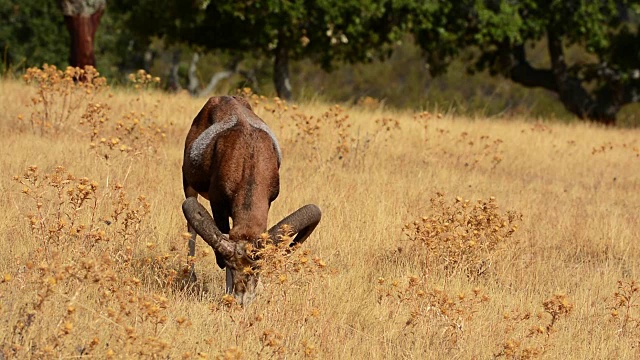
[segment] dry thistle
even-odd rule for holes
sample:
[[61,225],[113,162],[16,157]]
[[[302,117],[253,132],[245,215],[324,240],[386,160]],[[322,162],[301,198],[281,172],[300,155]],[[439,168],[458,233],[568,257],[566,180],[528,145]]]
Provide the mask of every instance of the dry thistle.
[[[503,321],[504,331],[507,338],[500,346],[500,348],[494,355],[496,358],[501,357],[512,359],[532,359],[544,355],[552,345],[551,341],[553,332],[555,334],[555,326],[559,320],[567,316],[572,312],[574,306],[565,294],[556,294],[542,303],[544,311],[535,316],[529,311],[522,311],[514,310],[507,312],[503,315]],[[540,323],[540,320],[544,320],[545,314],[551,315],[547,323]]]
[[636,281],[632,280],[618,280],[617,285],[617,289],[609,301],[610,305],[609,307],[612,323],[616,324],[618,332],[620,336],[625,336],[636,331],[640,326],[640,315],[639,311],[640,305],[637,298],[640,292],[640,287]]
[[429,285],[424,278],[416,276],[409,276],[405,281],[394,281],[389,283],[383,278],[378,279],[376,288],[379,304],[388,306],[390,319],[400,318],[404,329],[420,327],[421,328],[434,328],[433,333],[444,335],[444,340],[452,346],[456,346],[461,339],[466,335],[466,324],[473,320],[474,315],[483,304],[489,301],[489,297],[479,288],[474,288],[468,292],[450,293],[440,288]]
[[150,74],[146,73],[146,71],[140,68],[136,73],[132,73],[128,75],[128,79],[133,85],[134,89],[139,90],[146,90],[153,87],[158,85],[160,82],[160,77],[155,77]]
[[417,246],[415,253],[425,256],[427,269],[440,268],[450,275],[460,271],[472,278],[476,278],[486,273],[490,268],[493,254],[502,247],[505,242],[513,237],[518,228],[522,215],[514,211],[500,212],[496,199],[492,197],[486,200],[479,200],[475,203],[457,196],[450,204],[445,201],[444,193],[437,193],[435,197],[431,198],[431,209],[430,213],[411,223],[406,224],[403,228],[404,235]]
[[92,101],[96,94],[107,88],[106,79],[100,76],[95,68],[88,66],[83,69],[68,67],[64,72],[51,65],[46,64],[41,68],[29,68],[22,79],[28,84],[35,84],[37,88],[36,93],[29,106],[33,108],[30,118],[30,124],[34,133],[45,134],[58,132],[68,125],[68,121],[73,114],[84,105]]

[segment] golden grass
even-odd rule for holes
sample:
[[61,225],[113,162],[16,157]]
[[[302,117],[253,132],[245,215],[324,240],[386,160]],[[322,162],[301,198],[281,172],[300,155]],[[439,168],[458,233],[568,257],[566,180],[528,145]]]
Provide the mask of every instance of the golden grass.
[[[33,131],[27,122],[35,108],[30,99],[37,89],[15,82],[0,82],[1,191],[0,320],[1,354],[6,358],[98,357],[203,358],[452,358],[638,358],[640,339],[637,280],[640,276],[640,132],[580,124],[566,125],[522,119],[494,120],[393,112],[365,104],[352,108],[316,103],[293,105],[249,95],[257,112],[275,132],[283,149],[280,196],[271,207],[270,224],[306,203],[317,203],[324,212],[321,224],[299,252],[265,270],[265,291],[245,310],[223,294],[224,272],[217,268],[212,252],[199,240],[196,260],[197,284],[183,281],[187,249],[182,212],[181,166],[184,136],[205,100],[138,89],[105,91],[92,97],[90,110],[81,109],[52,132]],[[25,193],[24,184],[34,174],[54,174]],[[72,219],[85,226],[71,236]],[[407,233],[407,223],[425,225]]]

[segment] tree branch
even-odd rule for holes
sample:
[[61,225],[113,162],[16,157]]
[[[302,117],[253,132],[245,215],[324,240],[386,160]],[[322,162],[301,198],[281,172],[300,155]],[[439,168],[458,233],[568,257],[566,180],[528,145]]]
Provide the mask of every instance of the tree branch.
[[564,52],[562,46],[562,41],[560,35],[556,34],[550,29],[547,33],[549,52],[560,99],[567,110],[576,115],[582,119],[588,119],[609,125],[615,124],[616,116],[622,106],[626,103],[625,98],[625,87],[620,81],[619,76],[614,73],[606,74],[605,80],[605,84],[594,96],[587,91],[582,84],[581,80],[569,74],[564,58]]
[[526,59],[526,57],[524,45],[519,45],[512,50],[512,65],[509,71],[509,78],[513,81],[527,87],[541,87],[551,91],[557,92],[558,91],[554,77],[551,71],[547,69],[537,69],[531,66]]
[[225,71],[221,71],[214,74],[208,84],[205,88],[198,92],[197,96],[206,96],[213,91],[219,82],[232,76],[235,72],[236,71],[228,70],[223,70]]

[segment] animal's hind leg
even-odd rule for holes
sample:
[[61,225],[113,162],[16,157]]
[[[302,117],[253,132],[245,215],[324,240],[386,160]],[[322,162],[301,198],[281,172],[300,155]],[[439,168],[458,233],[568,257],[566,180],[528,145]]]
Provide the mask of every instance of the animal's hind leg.
[[[196,238],[197,233],[195,229],[187,222],[187,229],[190,235],[188,246],[188,251],[189,261],[192,261],[195,256]],[[185,198],[195,197],[197,200],[198,194],[194,189],[189,186],[185,182],[184,186]],[[190,277],[189,275],[190,280],[195,281],[197,280],[195,273],[195,265],[193,262],[190,267]]]
[[[188,256],[189,262],[193,261],[195,254],[196,236],[196,232],[194,228],[190,225],[188,223],[188,231],[190,234],[190,236],[188,244]],[[191,265],[190,278],[194,281],[196,280],[195,269],[195,263],[191,263]]]

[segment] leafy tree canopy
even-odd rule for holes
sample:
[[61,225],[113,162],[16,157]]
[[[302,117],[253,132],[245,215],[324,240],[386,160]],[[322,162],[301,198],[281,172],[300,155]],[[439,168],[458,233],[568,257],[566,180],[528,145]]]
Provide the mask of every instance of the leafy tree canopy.
[[[445,70],[452,60],[471,47],[477,50],[471,71],[488,69],[492,74],[500,74],[526,86],[541,87],[556,92],[566,109],[580,117],[608,123],[614,123],[616,114],[623,105],[640,100],[640,38],[638,32],[637,12],[639,0],[602,0],[596,1],[568,0],[464,0],[459,2],[398,0],[396,11],[406,14],[406,21],[417,42],[424,51],[432,73],[437,75]],[[531,63],[524,45],[546,40],[550,64],[547,68],[535,68]],[[565,57],[565,49],[572,45],[581,46],[593,60],[570,64]]]
[[59,6],[55,0],[37,0],[20,1],[0,0],[0,18],[3,19],[0,28],[0,45],[2,49],[2,65],[12,68],[19,67],[41,66],[44,62],[61,66],[67,62],[69,52],[68,47],[69,38]]
[[401,22],[389,17],[392,13],[388,11],[392,2],[371,0],[357,1],[318,0],[248,0],[194,1],[187,3],[175,0],[152,1],[142,0],[133,7],[130,24],[139,34],[163,36],[170,40],[184,41],[209,49],[221,49],[242,52],[255,52],[274,57],[274,79],[278,93],[287,92],[283,84],[288,81],[288,59],[310,58],[327,69],[337,60],[357,62],[370,60],[378,56],[388,55],[391,43],[400,37]]

